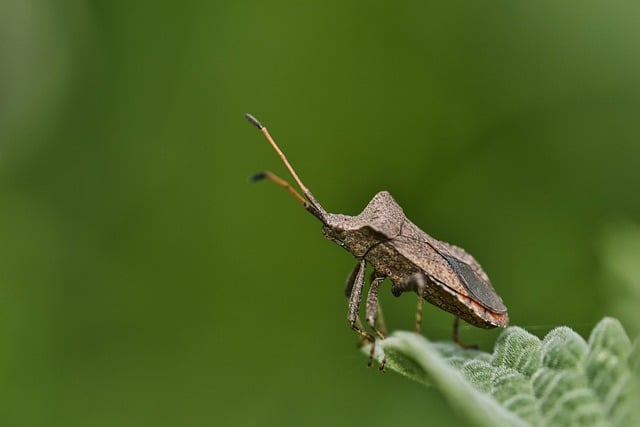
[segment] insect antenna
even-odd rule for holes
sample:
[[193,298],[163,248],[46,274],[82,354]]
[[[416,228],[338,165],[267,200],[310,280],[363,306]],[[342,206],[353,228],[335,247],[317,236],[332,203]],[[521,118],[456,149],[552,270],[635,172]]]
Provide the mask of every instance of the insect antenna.
[[256,182],[260,181],[264,179],[271,181],[284,188],[306,207],[309,204],[306,199],[291,186],[291,184],[270,171],[265,171],[254,174],[250,178],[250,182]]
[[248,121],[259,129],[276,152],[291,174],[304,195],[304,197],[299,193],[285,180],[273,173],[268,171],[257,173],[250,178],[253,183],[264,179],[271,181],[287,190],[291,194],[312,214],[323,222],[327,211],[324,210],[298,176],[286,157],[269,133],[266,127],[261,124],[255,117],[248,113],[244,115]]

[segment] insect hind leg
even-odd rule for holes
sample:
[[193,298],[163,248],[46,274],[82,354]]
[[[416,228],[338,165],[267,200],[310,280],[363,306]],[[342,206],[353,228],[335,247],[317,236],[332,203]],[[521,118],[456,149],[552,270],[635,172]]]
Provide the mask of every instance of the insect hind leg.
[[478,349],[478,345],[471,345],[463,343],[459,338],[459,324],[460,318],[456,316],[455,315],[454,320],[452,338],[456,345],[458,345],[461,349],[465,350],[470,349]]

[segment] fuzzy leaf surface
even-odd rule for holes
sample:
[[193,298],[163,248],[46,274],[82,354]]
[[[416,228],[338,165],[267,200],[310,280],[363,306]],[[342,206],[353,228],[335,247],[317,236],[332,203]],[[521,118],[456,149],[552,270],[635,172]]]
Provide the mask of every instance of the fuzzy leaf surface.
[[484,426],[615,426],[632,425],[635,418],[633,397],[638,391],[632,366],[632,344],[618,320],[611,318],[605,318],[596,325],[587,341],[568,327],[563,326],[553,329],[542,340],[519,327],[509,327],[497,339],[493,353],[460,349],[456,344],[448,342],[431,342],[421,336],[408,332],[398,332],[384,340],[378,342],[376,356],[379,362],[386,356],[386,367],[416,381],[439,389],[457,412],[464,414],[473,425]]

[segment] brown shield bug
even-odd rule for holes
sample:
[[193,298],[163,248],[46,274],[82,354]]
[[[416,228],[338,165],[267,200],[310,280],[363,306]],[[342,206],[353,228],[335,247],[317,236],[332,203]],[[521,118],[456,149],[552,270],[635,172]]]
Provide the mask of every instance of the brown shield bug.
[[455,315],[452,339],[462,347],[466,347],[458,340],[458,324],[460,319],[480,328],[506,327],[509,321],[506,307],[491,285],[488,277],[476,260],[462,248],[434,239],[407,219],[402,209],[387,191],[377,193],[362,212],[355,216],[328,213],[302,182],[265,127],[249,113],[245,117],[261,131],[278,154],[301,190],[302,196],[286,181],[271,172],[263,172],[252,176],[254,181],[267,179],[283,187],[290,193],[314,216],[322,222],[324,236],[351,253],[358,261],[347,282],[345,292],[349,300],[348,323],[364,340],[374,343],[375,339],[373,335],[365,331],[359,317],[359,309],[364,287],[367,263],[373,267],[373,274],[366,302],[366,321],[379,338],[384,338],[385,333],[382,324],[378,328],[376,320],[379,313],[378,288],[385,278],[391,279],[393,296],[398,296],[407,291],[415,292],[418,296],[418,305],[416,317],[416,330],[420,332],[423,300]]

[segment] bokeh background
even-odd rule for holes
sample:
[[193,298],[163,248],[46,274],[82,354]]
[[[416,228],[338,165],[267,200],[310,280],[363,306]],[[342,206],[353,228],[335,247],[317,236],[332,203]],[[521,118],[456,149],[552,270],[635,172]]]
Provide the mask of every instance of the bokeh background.
[[[556,325],[569,325],[585,336],[603,315],[619,316],[632,335],[637,332],[638,275],[630,273],[640,256],[640,3],[631,1],[353,2],[232,1],[200,2],[4,0],[0,5],[0,414],[4,425],[45,426],[248,426],[457,425],[463,421],[438,394],[391,373],[379,374],[356,348],[357,338],[347,326],[343,283],[355,260],[320,235],[320,224],[275,184],[248,185],[246,177],[265,168],[287,176],[275,153],[242,115],[250,111],[268,126],[308,186],[329,211],[356,215],[379,189],[390,190],[412,220],[434,237],[466,247],[483,265],[510,310],[511,322],[541,336]],[[390,329],[412,329],[415,298],[392,298],[387,283],[381,293]],[[450,338],[452,317],[430,305],[425,309],[424,334],[435,341]],[[489,351],[498,333],[464,326],[460,335]]]

